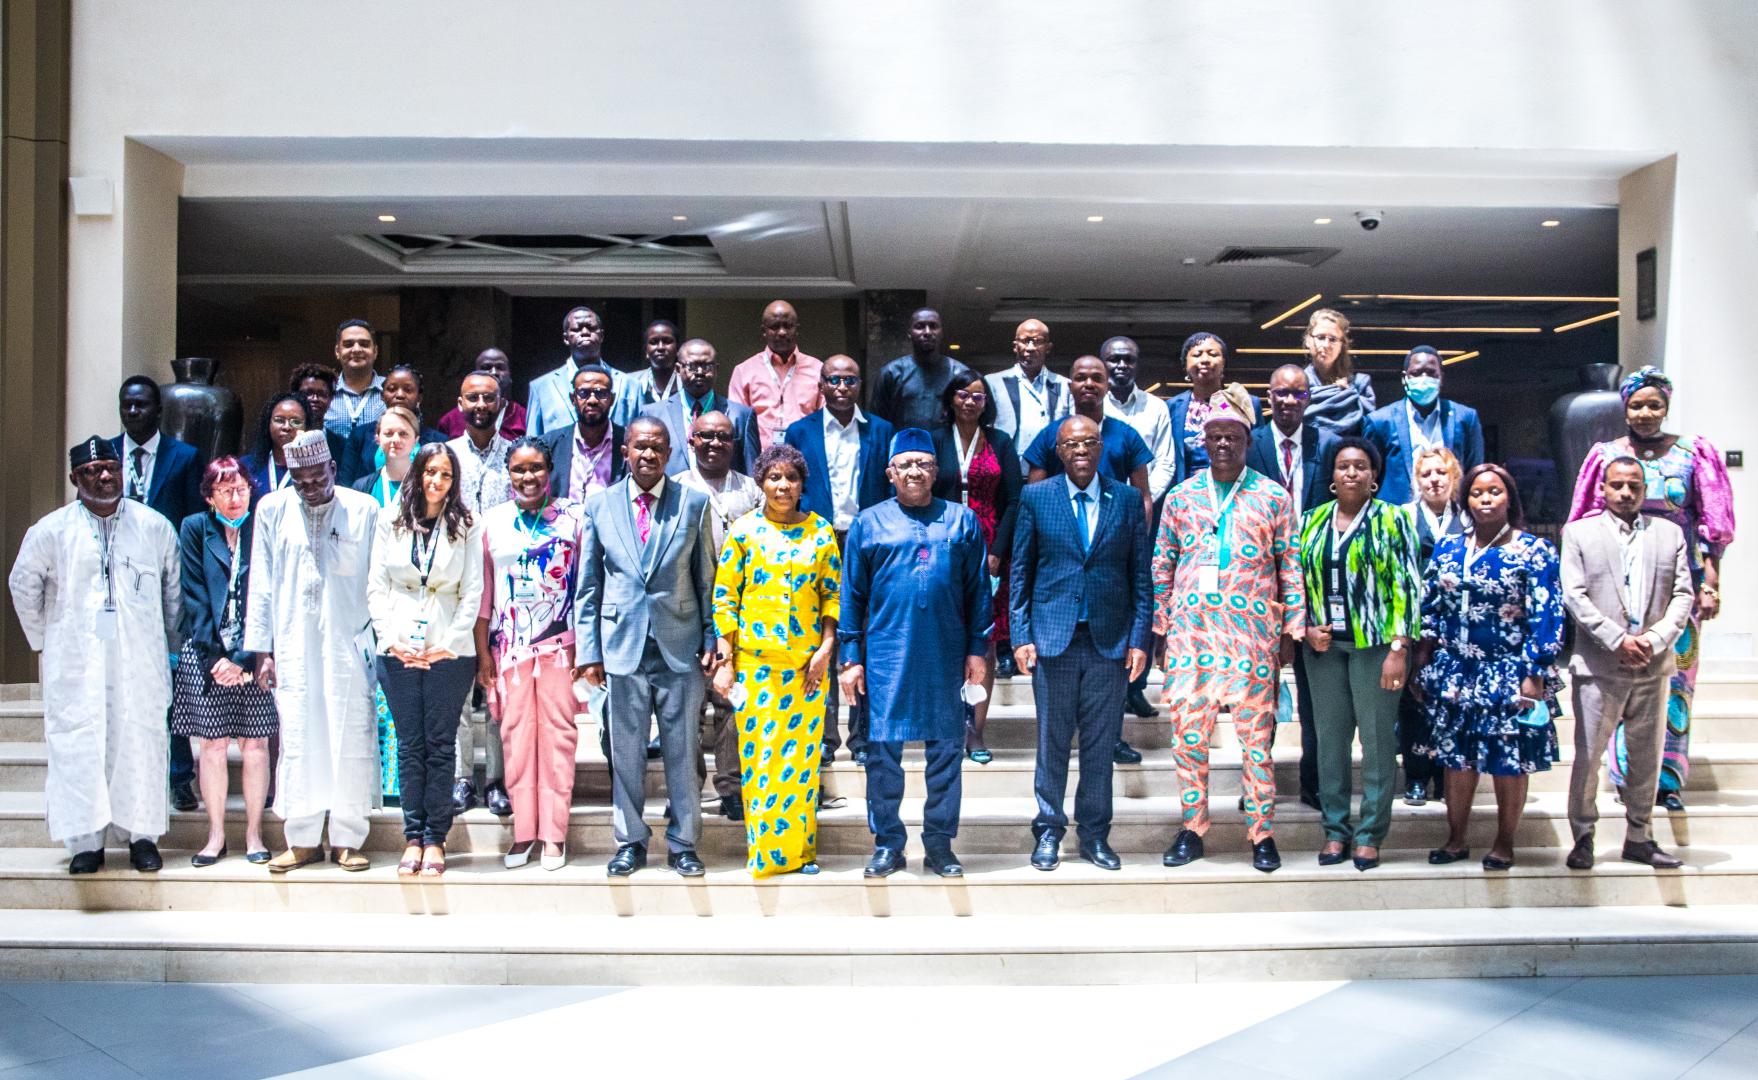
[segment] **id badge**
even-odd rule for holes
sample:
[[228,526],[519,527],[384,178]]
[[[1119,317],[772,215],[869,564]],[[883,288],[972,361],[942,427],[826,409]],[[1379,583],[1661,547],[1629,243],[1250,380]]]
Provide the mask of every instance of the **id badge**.
[[1219,593],[1219,567],[1216,553],[1210,550],[1203,558],[1198,567],[1198,591],[1207,594]]
[[425,650],[427,643],[429,620],[417,620],[408,638],[408,645],[415,650]]
[[1328,608],[1330,627],[1332,631],[1346,631],[1347,627],[1344,604],[1341,598],[1333,596],[1328,601]]
[[537,579],[527,574],[521,573],[514,578],[513,587],[514,600],[529,602],[539,598],[539,589]]
[[99,608],[95,614],[94,631],[96,639],[102,641],[112,641],[118,639],[118,610],[112,606],[106,605]]

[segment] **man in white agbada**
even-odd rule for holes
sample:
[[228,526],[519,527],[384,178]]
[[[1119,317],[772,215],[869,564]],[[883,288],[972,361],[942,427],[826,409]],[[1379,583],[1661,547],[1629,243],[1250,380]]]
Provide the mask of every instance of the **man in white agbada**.
[[271,872],[281,873],[322,861],[325,818],[328,814],[332,861],[349,871],[365,870],[370,863],[362,853],[379,767],[367,657],[372,653],[366,592],[369,556],[378,504],[370,495],[336,487],[334,465],[321,430],[301,433],[285,450],[292,486],[264,496],[257,508],[243,648],[257,654],[258,682],[273,691],[281,722],[282,743],[275,810],[283,819],[288,849],[268,864]]
[[163,863],[155,842],[168,828],[168,737],[164,719],[171,697],[169,659],[175,655],[181,584],[176,533],[160,514],[124,500],[121,458],[107,440],[93,436],[69,450],[71,474],[79,499],[46,516],[27,531],[8,581],[16,613],[32,650],[40,651],[48,766],[45,789],[49,834],[71,853],[70,874],[93,873],[103,866],[106,834],[126,834],[132,866],[138,871],[158,871]]

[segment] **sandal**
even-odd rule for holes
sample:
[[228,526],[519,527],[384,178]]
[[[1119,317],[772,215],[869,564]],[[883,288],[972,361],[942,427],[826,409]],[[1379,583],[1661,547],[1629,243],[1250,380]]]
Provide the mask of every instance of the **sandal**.
[[398,876],[414,876],[422,871],[422,846],[418,844],[409,844],[406,848],[403,856],[398,865],[397,870]]
[[[421,877],[438,877],[444,874],[446,867],[446,860],[444,848],[440,845],[425,845],[420,872]],[[438,852],[438,859],[427,856],[428,851]]]
[[980,765],[986,765],[991,763],[993,759],[993,755],[987,747],[971,750],[967,750],[967,757],[973,762]]

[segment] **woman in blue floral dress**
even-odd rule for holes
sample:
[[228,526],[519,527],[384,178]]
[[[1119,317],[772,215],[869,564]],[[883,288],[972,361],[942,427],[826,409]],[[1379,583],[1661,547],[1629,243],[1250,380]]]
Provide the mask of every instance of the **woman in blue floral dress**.
[[1559,754],[1551,704],[1560,685],[1554,666],[1563,644],[1564,617],[1556,549],[1547,541],[1522,531],[1523,515],[1515,482],[1502,466],[1487,463],[1471,469],[1462,486],[1464,507],[1471,523],[1464,535],[1439,539],[1426,570],[1422,615],[1424,665],[1417,679],[1429,723],[1428,743],[1419,747],[1446,769],[1445,789],[1450,833],[1447,843],[1429,854],[1430,864],[1446,864],[1466,858],[1469,816],[1480,773],[1491,774],[1497,802],[1497,837],[1481,863],[1486,870],[1506,870],[1514,864],[1514,836],[1526,801],[1529,773],[1548,770]]

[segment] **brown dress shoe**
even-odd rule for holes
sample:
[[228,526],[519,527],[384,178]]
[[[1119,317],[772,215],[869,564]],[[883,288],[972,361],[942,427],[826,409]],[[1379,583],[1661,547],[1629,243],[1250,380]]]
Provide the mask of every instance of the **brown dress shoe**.
[[353,848],[337,848],[332,850],[331,861],[337,864],[342,870],[350,872],[360,872],[369,868],[370,862],[362,852]]
[[270,861],[267,865],[270,873],[285,873],[295,869],[322,862],[324,855],[322,846],[308,848],[300,847],[291,847]]
[[1564,862],[1568,868],[1574,870],[1588,870],[1592,868],[1595,861],[1594,840],[1592,833],[1578,839]]
[[1621,855],[1624,860],[1647,865],[1655,869],[1677,869],[1683,866],[1682,860],[1660,849],[1654,841],[1649,840],[1638,843],[1625,842]]

